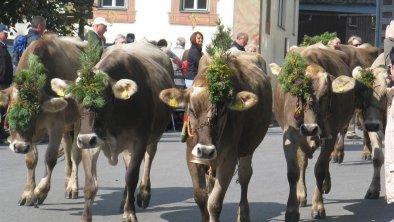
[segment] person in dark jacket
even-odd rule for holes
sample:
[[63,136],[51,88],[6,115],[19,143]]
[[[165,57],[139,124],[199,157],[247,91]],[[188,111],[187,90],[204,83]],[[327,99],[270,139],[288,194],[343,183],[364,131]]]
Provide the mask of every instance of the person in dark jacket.
[[231,53],[232,52],[237,51],[245,51],[245,46],[246,46],[248,42],[248,38],[249,38],[247,33],[241,32],[237,35],[237,36],[235,41],[232,44],[230,48]]
[[202,51],[203,40],[203,36],[202,33],[197,31],[192,34],[190,38],[191,44],[191,46],[188,53],[187,60],[187,69],[185,77],[185,84],[187,88],[191,87],[198,70],[199,61],[203,54]]
[[[6,41],[8,37],[8,33],[9,33],[8,27],[3,24],[0,23],[0,90],[2,90],[8,88],[12,82],[13,78],[13,65],[11,56],[8,50],[7,49]],[[7,106],[3,107],[0,107],[0,119],[1,123],[0,128],[0,139],[6,139],[9,135],[8,131],[5,130],[6,125],[4,125],[5,115],[7,108]]]
[[7,40],[9,31],[7,26],[3,24],[0,24],[0,90],[3,89],[7,88],[12,82],[13,76],[13,67],[11,55],[7,49],[6,40]]
[[41,37],[44,33],[46,29],[46,20],[44,17],[40,16],[34,16],[31,22],[31,27],[28,32],[27,37],[28,35],[27,41],[27,45],[30,45],[32,42],[37,40],[41,38]]

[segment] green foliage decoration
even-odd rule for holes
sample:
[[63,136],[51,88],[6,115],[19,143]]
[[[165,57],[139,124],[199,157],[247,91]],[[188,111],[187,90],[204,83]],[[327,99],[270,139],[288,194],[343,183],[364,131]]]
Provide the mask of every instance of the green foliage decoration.
[[337,37],[337,33],[335,32],[331,33],[327,32],[325,32],[321,35],[317,35],[312,37],[305,35],[304,36],[302,43],[301,42],[300,46],[307,46],[312,45],[319,42],[322,42],[322,44],[327,45],[328,41],[332,39]]
[[289,53],[286,57],[283,64],[282,71],[281,75],[279,75],[278,80],[281,85],[285,93],[289,93],[305,102],[311,100],[311,94],[312,90],[311,85],[311,80],[305,75],[305,71],[308,65],[308,61],[296,53]]
[[373,86],[375,79],[374,75],[371,69],[361,69],[360,72],[361,72],[359,76],[357,76],[356,80],[355,89],[355,93],[356,97],[355,102],[355,107],[359,108],[363,108],[362,107],[364,103],[369,103],[371,99],[373,92]]
[[232,42],[231,34],[231,30],[229,27],[225,28],[220,19],[217,22],[217,30],[213,35],[212,39],[212,43],[206,47],[206,52],[212,57],[218,54],[222,57],[230,47]]
[[90,108],[102,108],[105,104],[104,92],[105,90],[105,79],[109,77],[103,72],[99,72],[95,73],[93,69],[95,65],[99,60],[101,55],[102,50],[101,46],[90,37],[88,40],[88,44],[84,51],[81,54],[80,59],[82,68],[79,71],[79,81],[71,85],[66,91],[66,93],[70,93],[74,95],[76,99],[83,107]]
[[6,122],[7,120],[11,129],[15,129],[24,132],[28,131],[32,123],[37,117],[40,111],[40,96],[43,89],[46,83],[46,70],[42,63],[39,60],[38,56],[31,54],[28,58],[28,69],[21,70],[15,77],[14,82],[15,87],[19,91],[18,95],[18,99],[13,103],[6,117]]
[[209,97],[210,101],[214,104],[218,106],[222,106],[231,100],[232,96],[233,87],[231,82],[231,78],[234,74],[235,70],[229,67],[229,55],[227,51],[230,47],[232,41],[229,28],[225,29],[220,20],[218,20],[217,25],[217,30],[214,34],[212,40],[212,45],[208,46],[206,49],[212,60],[212,61],[207,70],[206,75],[208,85]]

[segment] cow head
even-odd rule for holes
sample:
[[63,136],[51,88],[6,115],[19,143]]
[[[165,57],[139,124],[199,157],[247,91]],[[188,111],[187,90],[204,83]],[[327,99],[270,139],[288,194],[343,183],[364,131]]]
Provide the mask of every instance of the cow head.
[[160,99],[169,105],[175,108],[185,108],[185,112],[187,115],[187,135],[189,136],[188,145],[193,147],[191,153],[195,160],[195,162],[207,164],[207,161],[215,159],[220,151],[217,150],[218,144],[220,140],[228,119],[232,111],[239,112],[245,111],[254,106],[257,102],[257,96],[253,93],[245,91],[237,92],[228,103],[221,105],[214,104],[210,101],[208,89],[206,81],[203,77],[199,78],[197,76],[191,89],[181,90],[174,88],[162,90],[160,94]]
[[[314,64],[308,64],[303,74],[306,78],[305,84],[309,84],[309,95],[306,99],[294,96],[289,93],[288,109],[291,111],[294,110],[294,114],[288,117],[288,122],[289,126],[295,129],[299,129],[300,134],[306,137],[309,145],[314,151],[320,144],[320,140],[324,138],[331,137],[330,130],[326,123],[332,114],[332,109],[331,105],[332,103],[333,93],[344,93],[354,89],[354,79],[346,76],[341,76],[335,79],[332,75],[328,74],[321,66]],[[282,75],[282,67],[279,66],[276,63],[270,64],[271,72],[275,75]],[[294,84],[292,87],[296,87]]]
[[101,100],[102,105],[93,105],[88,100],[87,96],[83,98],[78,98],[78,95],[68,94],[64,92],[74,83],[55,78],[51,80],[51,87],[59,96],[72,97],[76,99],[80,103],[81,119],[81,128],[77,138],[77,144],[80,149],[88,148],[94,148],[100,146],[103,142],[103,141],[107,136],[108,131],[105,119],[112,119],[110,118],[104,118],[109,114],[114,102],[116,99],[125,100],[130,99],[133,94],[137,92],[137,85],[134,81],[127,79],[123,79],[115,81],[106,76],[101,79],[105,89],[102,91]]
[[[43,93],[39,95],[40,99],[39,104],[29,104],[30,101],[24,100],[21,104],[21,100],[18,89],[14,85],[4,90],[0,91],[0,106],[8,106],[7,111],[7,117],[10,128],[10,136],[8,139],[10,149],[14,152],[23,154],[28,152],[32,146],[33,143],[37,143],[44,135],[45,131],[41,128],[45,121],[48,114],[53,115],[65,109],[68,104],[66,100],[62,98],[54,98]],[[39,111],[37,112],[32,112],[25,107],[36,106],[38,105]]]
[[361,124],[361,126],[365,131],[372,132],[376,132],[384,129],[385,117],[385,109],[387,101],[386,90],[390,81],[387,71],[384,67],[379,66],[373,69],[364,69],[358,66],[353,70],[352,74],[356,81],[356,115]]

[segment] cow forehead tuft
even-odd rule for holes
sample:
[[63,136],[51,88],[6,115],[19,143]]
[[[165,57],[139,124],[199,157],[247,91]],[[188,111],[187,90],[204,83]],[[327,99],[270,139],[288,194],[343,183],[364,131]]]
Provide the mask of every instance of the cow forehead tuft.
[[309,65],[306,69],[305,71],[307,75],[312,75],[316,74],[320,72],[324,72],[324,70],[321,66],[315,65]]
[[204,92],[204,90],[207,88],[205,87],[193,86],[191,96],[197,96]]

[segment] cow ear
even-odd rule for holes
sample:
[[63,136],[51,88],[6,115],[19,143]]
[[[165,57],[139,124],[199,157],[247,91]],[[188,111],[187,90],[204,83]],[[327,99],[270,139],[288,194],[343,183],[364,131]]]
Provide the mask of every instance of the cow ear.
[[174,108],[184,108],[188,102],[189,98],[190,90],[181,90],[174,88],[169,88],[171,89],[166,89],[161,91],[159,95],[159,98],[165,103]]
[[136,93],[138,89],[137,84],[133,81],[129,79],[122,79],[118,81],[111,87],[116,98],[120,99],[125,100],[129,99],[132,95]]
[[9,90],[7,89],[3,90],[1,90],[0,93],[0,107],[4,107],[8,105],[9,101]]
[[334,93],[345,93],[355,88],[355,79],[347,76],[338,76],[332,83],[332,89]]
[[270,69],[272,73],[273,74],[277,76],[278,76],[282,68],[278,65],[276,63],[273,63],[269,64]]
[[237,93],[234,98],[228,106],[231,110],[242,111],[246,110],[254,106],[258,101],[258,100],[257,96],[253,93],[245,91],[243,91],[238,93]]
[[65,109],[67,107],[68,103],[64,98],[52,98],[47,100],[42,104],[41,108],[44,110],[44,111],[53,113],[58,112]]
[[65,93],[66,89],[70,87],[69,86],[73,84],[73,82],[72,81],[64,80],[57,78],[55,78],[51,80],[51,88],[57,95],[61,97],[65,97],[66,96]]

